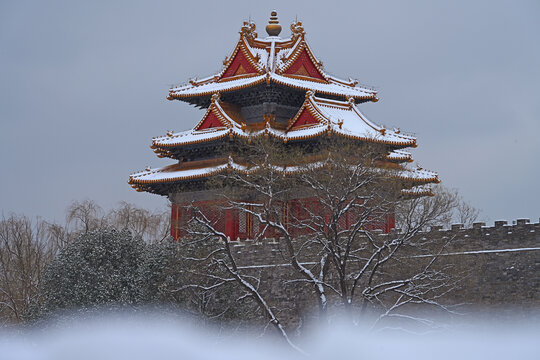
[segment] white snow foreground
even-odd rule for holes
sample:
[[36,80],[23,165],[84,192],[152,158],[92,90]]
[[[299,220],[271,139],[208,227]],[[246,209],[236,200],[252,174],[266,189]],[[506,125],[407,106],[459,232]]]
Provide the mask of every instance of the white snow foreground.
[[[222,360],[263,359],[302,359],[306,358],[275,338],[264,337],[225,329],[218,330],[198,324],[191,319],[152,314],[140,315],[114,315],[110,314],[83,319],[76,317],[61,323],[51,323],[43,328],[27,330],[0,330],[0,359],[13,360],[69,359],[86,360],[131,359],[218,359]],[[390,331],[368,332],[356,326],[338,324],[330,327],[315,329],[298,340],[298,345],[307,352],[310,359],[413,359],[417,360],[428,359],[540,359],[540,325],[532,321],[530,323],[462,324],[439,332],[420,335],[395,329]]]

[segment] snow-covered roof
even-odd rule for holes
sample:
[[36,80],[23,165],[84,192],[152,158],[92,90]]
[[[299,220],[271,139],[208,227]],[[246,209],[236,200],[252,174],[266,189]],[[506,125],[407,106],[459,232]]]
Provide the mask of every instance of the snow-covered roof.
[[432,187],[429,185],[419,185],[413,187],[409,189],[402,189],[401,191],[404,195],[413,196],[432,196],[434,195]]
[[[301,22],[290,25],[293,32],[292,37],[283,39],[276,36],[260,39],[256,37],[254,23],[244,23],[239,40],[231,54],[225,59],[223,69],[218,73],[200,80],[193,79],[186,84],[171,88],[168,99],[181,99],[185,98],[210,95],[219,92],[223,93],[257,85],[265,81],[304,90],[311,90],[323,94],[350,97],[357,99],[371,100],[376,101],[376,91],[365,87],[357,86],[357,81],[339,79],[327,73],[324,69],[321,62],[315,57],[305,39],[305,34],[301,28]],[[303,65],[295,69],[295,64]]]
[[[314,96],[313,92],[308,92],[304,103],[295,117],[291,119],[287,129],[279,129],[272,127],[270,123],[266,123],[266,128],[251,131],[241,118],[233,116],[224,110],[218,96],[212,97],[212,103],[199,123],[194,129],[176,133],[169,133],[165,136],[157,137],[153,139],[152,147],[156,153],[167,156],[167,148],[183,146],[192,144],[217,140],[226,136],[244,138],[253,138],[261,136],[272,136],[286,142],[312,138],[326,134],[330,132],[348,138],[370,142],[387,144],[402,147],[416,146],[416,138],[398,133],[396,130],[390,130],[375,124],[369,120],[360,111],[353,101],[340,101],[321,98]],[[199,126],[211,112],[222,120],[223,126],[199,130]],[[315,122],[307,125],[296,126],[298,118],[306,111],[312,116]],[[410,154],[403,152],[395,152],[388,158],[394,160],[410,160]]]
[[421,168],[413,169],[409,169],[405,168],[400,170],[393,174],[393,176],[403,180],[416,182],[423,183],[439,183],[438,174],[432,171],[426,170]]
[[[411,146],[416,146],[416,138],[411,136],[401,134],[393,130],[389,130],[370,121],[358,108],[352,100],[346,101],[339,101],[316,97],[311,93],[308,92],[305,103],[297,115],[298,118],[302,111],[306,110],[320,120],[320,124],[326,124],[329,131],[346,137],[373,142],[406,147]],[[289,136],[292,136],[293,131],[305,131],[305,127],[295,130],[294,118],[290,126]]]
[[332,81],[328,83],[314,81],[306,77],[302,79],[297,77],[293,77],[271,73],[267,73],[262,75],[252,74],[226,81],[209,81],[198,83],[191,83],[182,85],[171,89],[169,93],[168,99],[179,99],[200,96],[205,96],[214,94],[234,91],[245,88],[251,87],[265,82],[288,86],[300,90],[311,90],[322,94],[347,97],[353,97],[356,99],[376,99],[376,91],[365,88],[353,86],[349,86],[337,81]]
[[210,81],[199,83],[194,83],[194,82],[176,87],[171,89],[169,93],[169,99],[198,96],[210,95],[216,93],[220,93],[232,91],[256,85],[262,83],[266,80],[266,75],[250,76],[252,75],[224,82]]
[[408,152],[400,150],[394,150],[389,153],[386,157],[386,159],[391,161],[398,162],[402,162],[406,161],[411,162],[412,160],[412,154]]
[[[179,182],[196,179],[206,178],[229,171],[234,171],[246,174],[257,170],[257,167],[248,168],[247,166],[237,162],[231,157],[216,159],[214,163],[208,166],[204,166],[193,167],[193,163],[179,163],[160,168],[152,169],[148,169],[131,175],[129,181],[132,187],[140,191],[144,191],[148,190],[148,185],[157,184]],[[419,186],[418,184],[422,184],[435,183],[439,182],[437,173],[421,169],[409,170],[411,169],[401,169],[397,171],[393,171],[391,176],[405,181],[409,181],[417,185],[405,190],[409,194],[424,194],[428,188]],[[295,173],[303,170],[306,167],[298,166],[290,166],[286,167],[276,167],[277,170],[286,173]],[[310,164],[307,166],[324,166],[324,162]]]
[[132,185],[139,184],[145,184],[169,182],[188,180],[198,178],[211,176],[222,172],[230,167],[229,163],[226,162],[221,164],[213,166],[198,168],[182,168],[182,164],[176,164],[154,169],[150,169],[130,175],[130,182]]

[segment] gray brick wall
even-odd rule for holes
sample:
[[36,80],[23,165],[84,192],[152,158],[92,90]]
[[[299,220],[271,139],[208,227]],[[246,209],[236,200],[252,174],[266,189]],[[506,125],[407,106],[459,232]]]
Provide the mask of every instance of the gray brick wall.
[[[437,240],[441,243],[448,239],[453,239],[440,259],[441,264],[454,264],[456,273],[463,275],[459,287],[444,298],[446,304],[467,304],[467,306],[488,309],[513,306],[522,309],[540,306],[540,223],[531,223],[526,219],[519,219],[512,226],[498,220],[493,226],[487,226],[483,223],[476,223],[470,228],[464,228],[459,224],[452,225],[451,229],[432,228],[418,236]],[[310,308],[309,297],[304,295],[312,291],[309,287],[296,283],[287,284],[286,279],[290,277],[291,271],[279,240],[267,239],[258,243],[249,240],[237,242],[233,246],[239,265],[262,277],[262,291],[270,293],[269,299],[275,305],[285,309],[286,322],[290,325],[297,323],[302,311]],[[425,259],[408,259],[412,263]],[[307,263],[315,259],[303,258]],[[378,236],[389,236],[382,234]]]

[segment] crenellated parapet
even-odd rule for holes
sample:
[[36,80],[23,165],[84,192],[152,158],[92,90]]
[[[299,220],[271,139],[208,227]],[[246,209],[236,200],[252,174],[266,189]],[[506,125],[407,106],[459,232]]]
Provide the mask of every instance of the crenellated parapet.
[[466,227],[462,224],[452,224],[449,229],[438,226],[433,227],[422,234],[425,236],[430,236],[452,239],[454,239],[451,248],[457,251],[469,251],[496,250],[528,248],[538,248],[540,251],[540,222],[531,224],[530,219],[518,219],[510,222],[501,220],[495,221],[493,226],[486,226],[486,223],[480,222],[473,223],[471,227]]
[[[501,220],[495,221],[493,226],[486,226],[486,222],[478,222],[474,223],[469,227],[465,227],[464,224],[451,224],[449,228],[441,226],[434,226],[419,233],[417,237],[428,238],[454,239],[452,241],[457,243],[455,246],[462,250],[500,250],[516,248],[538,248],[540,251],[540,222],[531,224],[530,219],[521,218],[510,222]],[[280,246],[279,239],[267,238],[260,241],[249,240],[239,240],[234,242],[236,248],[244,250],[238,250],[244,253],[252,250],[256,252],[263,251],[272,251]],[[389,234],[385,234],[381,231],[373,231],[381,236],[391,236],[395,233],[401,233],[401,229],[393,229]]]
[[[437,261],[441,264],[453,264],[456,276],[463,278],[458,288],[447,295],[445,301],[450,304],[465,304],[473,308],[495,309],[500,307],[517,306],[524,308],[540,306],[540,221],[532,224],[529,219],[519,219],[512,221],[495,221],[492,227],[482,222],[478,222],[469,227],[459,224],[454,224],[447,228],[435,226],[417,234],[416,240],[427,240],[427,247],[422,255],[412,254],[406,248],[399,256],[413,262],[432,257],[444,242],[448,244]],[[253,240],[235,241],[232,248],[241,268],[253,271],[279,284],[278,279],[290,276],[291,268],[287,260],[287,253],[284,244],[277,239],[269,238],[257,242]],[[302,263],[315,266],[318,259],[315,255],[317,251],[316,245],[307,245],[303,250]],[[273,289],[282,301],[287,301],[286,289],[282,289],[276,285]],[[397,236],[397,229],[389,234],[379,233],[381,237]]]

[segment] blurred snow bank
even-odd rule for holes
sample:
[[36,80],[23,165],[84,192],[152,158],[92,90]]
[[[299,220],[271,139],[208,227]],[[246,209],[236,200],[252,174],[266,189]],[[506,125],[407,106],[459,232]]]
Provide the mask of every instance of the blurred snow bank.
[[[293,359],[306,358],[294,352],[278,339],[270,337],[261,337],[255,331],[251,334],[237,332],[233,329],[225,330],[206,327],[186,317],[178,317],[173,315],[108,313],[97,316],[75,317],[68,321],[55,322],[33,329],[11,329],[0,332],[0,360],[30,360],[53,359],[57,360],[160,359],[218,359],[222,360],[263,359]],[[427,359],[540,359],[540,326],[537,321],[523,322],[476,323],[468,321],[438,332],[420,335],[398,330],[369,332],[357,327],[342,324],[313,330],[295,341],[314,359]]]

